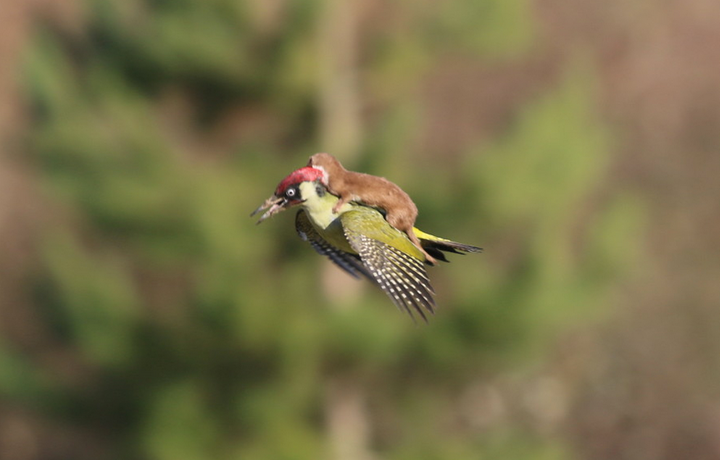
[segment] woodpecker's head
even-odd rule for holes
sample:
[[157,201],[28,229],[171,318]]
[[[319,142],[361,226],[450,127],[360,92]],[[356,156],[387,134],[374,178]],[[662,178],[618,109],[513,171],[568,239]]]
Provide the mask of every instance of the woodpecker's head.
[[303,202],[299,185],[304,182],[312,182],[322,180],[323,172],[313,167],[303,167],[293,172],[282,180],[278,185],[273,195],[269,198],[250,215],[252,216],[265,209],[269,208],[261,217],[257,223],[259,224],[264,220],[284,210]]

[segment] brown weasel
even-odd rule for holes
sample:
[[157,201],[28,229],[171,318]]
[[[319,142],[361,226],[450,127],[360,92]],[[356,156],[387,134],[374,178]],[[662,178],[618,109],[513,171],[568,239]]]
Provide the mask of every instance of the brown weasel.
[[397,229],[407,234],[412,243],[423,252],[428,263],[435,265],[437,261],[425,251],[413,230],[418,213],[417,207],[409,196],[397,185],[382,177],[361,173],[346,170],[334,156],[326,153],[318,153],[310,157],[307,165],[323,171],[323,183],[331,193],[339,196],[340,200],[333,208],[333,212],[337,212],[341,206],[351,201],[358,201],[370,206],[377,207],[385,210],[385,217],[388,223]]

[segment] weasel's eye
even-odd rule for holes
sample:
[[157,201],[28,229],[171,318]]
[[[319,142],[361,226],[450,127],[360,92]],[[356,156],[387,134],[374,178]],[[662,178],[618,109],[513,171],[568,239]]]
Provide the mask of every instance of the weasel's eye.
[[285,193],[286,197],[290,198],[294,197],[297,193],[297,192],[296,188],[292,187],[294,188],[289,188]]

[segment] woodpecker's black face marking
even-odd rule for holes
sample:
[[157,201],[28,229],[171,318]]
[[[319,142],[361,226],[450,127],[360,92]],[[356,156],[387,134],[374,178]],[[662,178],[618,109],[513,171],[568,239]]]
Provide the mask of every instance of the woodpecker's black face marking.
[[297,184],[290,187],[286,190],[284,196],[285,194],[286,199],[291,200],[295,200],[300,195],[299,184]]
[[301,196],[300,183],[290,185],[283,194],[283,200],[281,206],[286,209],[299,204],[305,201]]

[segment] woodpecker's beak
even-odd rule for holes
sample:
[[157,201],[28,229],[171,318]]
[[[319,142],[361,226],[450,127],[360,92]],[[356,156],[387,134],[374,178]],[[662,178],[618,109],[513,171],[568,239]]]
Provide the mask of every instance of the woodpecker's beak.
[[269,198],[250,215],[251,217],[255,215],[261,211],[269,208],[260,218],[256,224],[259,224],[266,219],[284,210],[288,202],[285,198],[274,195]]

